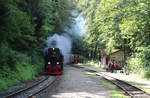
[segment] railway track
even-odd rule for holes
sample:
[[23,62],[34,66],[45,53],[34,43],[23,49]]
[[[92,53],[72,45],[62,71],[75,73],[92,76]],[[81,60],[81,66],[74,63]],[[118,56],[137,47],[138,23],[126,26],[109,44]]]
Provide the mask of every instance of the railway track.
[[93,73],[98,77],[102,77],[102,78],[111,82],[121,89],[132,98],[150,98],[150,94],[144,91],[143,91],[140,89],[136,87],[131,85],[126,82],[123,81],[110,76],[105,74],[101,72],[99,72],[95,70],[91,69],[93,70],[82,67],[73,66],[73,67],[83,69],[86,71]]
[[150,98],[150,94],[146,93],[148,92],[143,91],[140,89],[136,87],[129,84],[128,83],[123,81],[110,76],[103,73],[102,72],[98,72],[94,70],[85,70],[93,73],[95,73],[96,76],[99,76],[105,79],[106,80],[110,81],[111,82],[121,89],[132,98]]
[[6,95],[7,94],[0,96],[0,98],[24,98],[35,97],[33,96],[39,93],[44,90],[51,85],[56,81],[58,80],[60,76],[46,76],[46,78],[41,81],[40,81],[37,83],[29,87],[22,89],[19,90],[8,94]]

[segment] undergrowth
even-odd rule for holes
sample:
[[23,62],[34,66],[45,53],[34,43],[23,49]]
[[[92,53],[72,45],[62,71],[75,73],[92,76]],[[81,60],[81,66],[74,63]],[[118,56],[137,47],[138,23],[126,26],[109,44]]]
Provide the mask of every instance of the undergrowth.
[[0,91],[2,91],[13,85],[15,85],[23,82],[24,81],[32,79],[37,75],[38,75],[38,73],[42,71],[42,67],[43,63],[42,65],[43,62],[40,56],[39,56],[35,53],[34,53],[31,55],[27,55],[20,52],[15,51],[5,46],[1,47],[0,48],[0,65],[1,63],[0,68]]
[[99,66],[99,61],[95,61],[94,60],[86,62],[86,65],[91,66],[96,66],[94,67]]

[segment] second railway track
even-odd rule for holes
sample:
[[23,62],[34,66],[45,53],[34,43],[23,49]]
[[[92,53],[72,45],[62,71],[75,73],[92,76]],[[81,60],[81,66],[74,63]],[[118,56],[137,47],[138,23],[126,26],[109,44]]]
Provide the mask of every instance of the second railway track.
[[72,67],[83,69],[92,73],[93,73],[98,77],[102,77],[102,78],[111,82],[121,89],[132,98],[150,98],[150,94],[144,91],[143,91],[140,89],[134,86],[133,86],[126,82],[115,78],[111,76],[107,75],[104,73],[96,71],[97,70],[90,69],[83,67],[74,66]]
[[132,98],[150,98],[150,94],[146,93],[148,92],[143,91],[140,89],[136,87],[129,84],[128,83],[118,79],[112,77],[103,73],[96,73],[96,76],[99,76],[111,82],[117,86],[121,89]]
[[2,98],[28,98],[33,96],[39,93],[51,85],[56,81],[58,80],[60,76],[46,76],[46,78],[44,80],[40,81],[37,83],[29,87],[23,89],[17,90],[19,91],[13,92],[11,93],[6,95],[0,96]]

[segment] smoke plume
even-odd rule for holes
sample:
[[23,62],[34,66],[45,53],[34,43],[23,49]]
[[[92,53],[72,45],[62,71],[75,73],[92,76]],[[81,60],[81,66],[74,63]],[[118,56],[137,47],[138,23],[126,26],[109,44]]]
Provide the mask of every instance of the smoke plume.
[[69,62],[69,57],[71,53],[71,40],[69,36],[60,35],[56,34],[52,35],[54,36],[48,38],[46,42],[47,43],[47,47],[45,49],[46,52],[48,48],[59,48],[62,53],[64,57],[64,64],[70,63]]

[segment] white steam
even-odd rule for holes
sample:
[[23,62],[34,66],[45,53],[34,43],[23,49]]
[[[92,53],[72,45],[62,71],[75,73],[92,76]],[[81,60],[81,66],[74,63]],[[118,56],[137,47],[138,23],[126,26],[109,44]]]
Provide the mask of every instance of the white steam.
[[[64,62],[65,64],[69,63],[69,57],[71,53],[72,44],[71,39],[69,36],[67,36],[55,34],[56,35],[52,35],[54,36],[48,38],[46,42],[47,44],[47,46],[44,51],[47,51],[48,48],[59,48],[64,56]],[[70,13],[74,16],[75,23],[71,24],[71,26],[70,27],[66,27],[65,30],[68,34],[75,35],[76,37],[80,37],[85,35],[86,33],[86,21],[82,15],[82,13],[77,12],[79,11],[74,10]]]
[[64,57],[64,64],[70,63],[69,62],[69,57],[71,53],[71,41],[70,37],[62,35],[54,34],[53,36],[48,38],[46,42],[47,43],[47,47],[45,49],[46,52],[48,48],[59,48],[62,53]]
[[75,23],[72,24],[70,28],[68,27],[64,28],[66,29],[64,30],[72,35],[84,36],[84,35],[86,32],[86,27],[87,29],[86,25],[86,21],[84,17],[83,18],[82,13],[80,13],[77,11],[72,11],[72,15],[74,16]]

